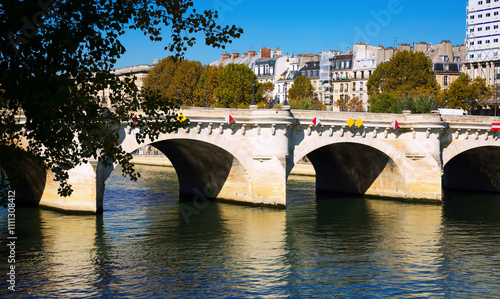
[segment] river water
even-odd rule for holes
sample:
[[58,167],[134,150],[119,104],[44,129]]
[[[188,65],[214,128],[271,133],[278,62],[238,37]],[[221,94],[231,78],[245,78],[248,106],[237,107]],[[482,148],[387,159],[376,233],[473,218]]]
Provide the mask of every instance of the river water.
[[410,203],[362,198],[316,198],[313,177],[290,177],[288,184],[289,207],[284,209],[217,203],[190,205],[178,204],[178,183],[174,169],[148,166],[136,166],[143,176],[138,182],[130,182],[115,171],[107,181],[103,215],[72,215],[41,209],[17,209],[16,214],[16,293],[7,289],[7,234],[6,211],[1,209],[0,239],[1,247],[0,272],[2,276],[0,297],[24,298],[41,297],[77,298],[82,297],[150,298],[174,297],[181,298],[211,297],[218,298],[351,297],[430,298],[498,298],[500,294],[500,195],[460,195],[451,197],[444,205]]

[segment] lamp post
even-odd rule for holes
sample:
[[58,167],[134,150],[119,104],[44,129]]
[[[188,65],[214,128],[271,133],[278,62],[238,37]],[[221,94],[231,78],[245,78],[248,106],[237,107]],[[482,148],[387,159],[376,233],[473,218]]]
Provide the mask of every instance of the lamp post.
[[471,115],[472,111],[472,100],[469,96],[468,100],[469,104],[469,115]]
[[409,110],[408,103],[408,88],[405,88],[405,106],[404,110]]
[[251,104],[252,106],[256,106],[255,95],[255,83],[256,82],[252,81],[252,100]]
[[435,87],[434,92],[435,97],[434,101],[434,105],[432,113],[435,114],[440,114],[437,104],[437,90]]
[[340,109],[341,113],[343,110],[344,100],[344,96],[342,93],[340,96],[341,105]]
[[284,101],[283,106],[289,106],[287,98],[287,84],[285,81],[284,86],[284,94],[285,98]]
[[318,110],[318,97],[319,96],[315,95],[315,110]]
[[410,109],[409,111],[408,102],[408,88],[405,88],[405,106],[403,112],[404,115],[412,114],[411,113]]
[[205,89],[206,95],[206,103],[205,108],[206,108],[210,107],[208,105],[208,88]]
[[179,102],[179,87],[176,87],[177,97],[177,102]]

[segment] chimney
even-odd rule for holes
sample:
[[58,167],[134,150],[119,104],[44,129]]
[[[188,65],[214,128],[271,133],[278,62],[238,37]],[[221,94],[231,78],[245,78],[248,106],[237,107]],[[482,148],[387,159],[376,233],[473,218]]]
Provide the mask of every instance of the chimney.
[[251,58],[255,56],[256,56],[256,51],[254,50],[249,50],[248,53],[249,58]]
[[276,48],[275,53],[276,56],[282,56],[282,50],[280,48]]
[[235,52],[231,54],[231,60],[234,60],[239,57],[239,53]]
[[230,56],[228,53],[227,53],[225,53],[221,55],[221,62],[231,57]]
[[262,59],[267,58],[271,58],[271,52],[270,48],[268,48],[264,47],[260,49],[261,57]]

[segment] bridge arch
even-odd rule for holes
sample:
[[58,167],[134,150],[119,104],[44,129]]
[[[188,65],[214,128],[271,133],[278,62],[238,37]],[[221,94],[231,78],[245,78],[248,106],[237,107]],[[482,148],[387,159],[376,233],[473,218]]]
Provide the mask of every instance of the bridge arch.
[[403,155],[391,146],[379,140],[359,138],[336,138],[330,137],[311,140],[297,147],[294,153],[294,163],[298,162],[303,156],[308,156],[316,171],[316,187],[318,192],[339,193],[388,197],[405,198],[404,166]]
[[252,202],[252,189],[248,165],[251,161],[251,155],[248,151],[222,135],[209,134],[197,134],[193,132],[188,132],[184,134],[180,133],[162,134],[153,142],[149,141],[139,144],[135,141],[135,135],[127,136],[122,143],[122,147],[126,152],[131,152],[144,145],[152,145],[168,157],[176,171],[179,182],[179,193],[181,201],[212,200],[216,198]]
[[493,192],[500,192],[500,144],[492,142],[488,143],[461,142],[451,145],[443,151],[443,185],[445,188],[466,190],[471,190]]
[[29,206],[38,206],[47,183],[47,172],[43,166],[43,162],[24,150],[18,148],[2,147],[0,151],[2,151],[0,162],[0,171],[4,171],[11,186],[11,190],[16,192],[16,203],[20,205]]

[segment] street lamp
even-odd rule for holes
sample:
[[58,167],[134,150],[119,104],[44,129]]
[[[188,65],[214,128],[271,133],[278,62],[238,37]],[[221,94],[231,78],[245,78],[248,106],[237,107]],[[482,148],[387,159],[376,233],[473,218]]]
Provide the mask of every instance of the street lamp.
[[405,106],[404,110],[409,110],[408,103],[408,88],[405,88]]
[[288,106],[289,104],[288,105],[287,94],[287,82],[285,82],[284,85],[284,90],[285,96],[284,94],[285,98],[284,101],[283,106]]
[[434,107],[432,112],[435,114],[438,114],[439,112],[437,105],[437,90],[435,87],[434,92],[435,97],[434,102]]
[[206,95],[206,103],[205,108],[206,108],[210,107],[208,105],[208,88],[205,89]]
[[469,115],[471,115],[472,111],[472,100],[469,96],[468,100],[469,104]]
[[256,105],[255,96],[255,83],[256,82],[252,81],[252,101],[251,105],[253,106]]
[[319,96],[315,95],[315,110],[318,110],[318,97]]

